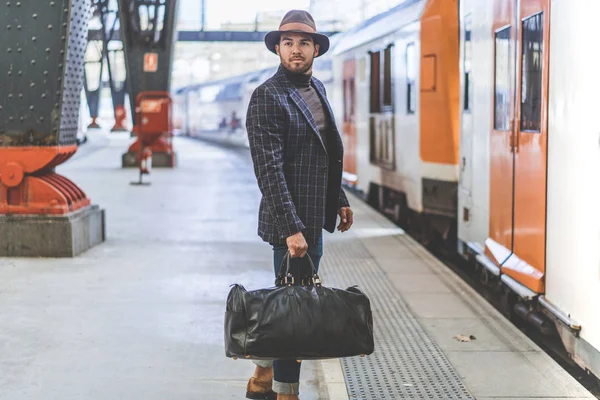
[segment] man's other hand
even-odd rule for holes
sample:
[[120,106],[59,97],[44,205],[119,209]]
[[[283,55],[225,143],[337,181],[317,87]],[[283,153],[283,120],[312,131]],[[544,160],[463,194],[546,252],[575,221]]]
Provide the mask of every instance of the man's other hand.
[[302,232],[299,232],[295,234],[286,238],[286,242],[291,258],[303,258],[306,254],[308,249],[308,245],[306,241]]
[[353,213],[350,207],[341,207],[338,213],[340,217],[341,218],[340,223],[337,228],[339,232],[344,232],[348,230],[349,230],[353,223]]

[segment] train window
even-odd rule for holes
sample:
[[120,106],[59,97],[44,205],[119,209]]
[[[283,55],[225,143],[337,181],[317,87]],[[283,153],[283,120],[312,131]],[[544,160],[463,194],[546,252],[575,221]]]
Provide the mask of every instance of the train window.
[[384,51],[370,52],[371,62],[371,113],[377,113],[393,111],[393,90],[392,67],[392,45],[390,44]]
[[[392,45],[388,45],[384,50],[370,53],[371,61],[371,113],[380,115],[370,115],[369,122],[370,162],[383,168],[388,169],[395,169],[394,153],[394,141],[393,82]],[[354,80],[351,80],[351,86],[350,90],[352,101],[350,104],[351,110],[353,110],[355,98]]]
[[495,95],[494,118],[494,129],[507,132],[510,128],[511,80],[511,52],[510,48],[511,32],[511,27],[505,28],[495,33]]
[[437,55],[433,54],[424,55],[421,61],[421,92],[436,92],[437,63]]
[[351,122],[355,112],[355,81],[353,77],[349,79],[345,79],[343,84],[344,90],[344,99],[343,103],[344,111],[344,122]]
[[409,43],[406,48],[406,70],[407,92],[407,113],[411,114],[415,113],[416,109],[416,60],[415,47],[414,43]]
[[380,52],[373,52],[370,54],[371,60],[371,66],[370,70],[371,76],[370,106],[370,113],[377,113],[381,112],[380,91],[381,78],[380,67]]
[[521,98],[521,130],[526,131],[539,132],[541,127],[542,76],[543,54],[543,14],[541,13],[523,20],[522,39],[522,65]]
[[464,81],[464,92],[463,107],[464,111],[470,111],[472,102],[472,84],[471,79],[472,57],[472,43],[471,39],[472,23],[472,18],[470,14],[464,18],[464,42],[463,59]]
[[383,87],[383,107],[393,107],[393,102],[392,100],[393,96],[392,67],[392,45],[389,45],[384,52],[384,65],[383,78],[384,82]]

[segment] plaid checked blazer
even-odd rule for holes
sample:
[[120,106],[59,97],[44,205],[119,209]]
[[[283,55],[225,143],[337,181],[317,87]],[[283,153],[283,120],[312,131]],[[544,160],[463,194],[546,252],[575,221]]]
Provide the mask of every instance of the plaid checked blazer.
[[334,233],[339,208],[350,205],[341,186],[343,166],[343,145],[322,82],[313,77],[314,85],[318,94],[327,106],[331,129],[326,134],[329,140],[327,150],[324,144],[316,122],[306,102],[280,66],[276,74],[254,90],[251,97],[246,119],[246,124],[255,173],[262,196],[259,211],[258,235],[265,241],[272,243],[285,243],[286,238],[302,230],[308,243],[315,243],[322,234],[322,229]]

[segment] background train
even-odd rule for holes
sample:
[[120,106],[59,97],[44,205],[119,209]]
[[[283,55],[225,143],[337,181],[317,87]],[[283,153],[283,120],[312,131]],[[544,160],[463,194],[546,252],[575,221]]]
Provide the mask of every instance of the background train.
[[[173,118],[176,134],[188,136],[234,146],[249,147],[245,125],[247,108],[252,94],[256,87],[276,73],[277,67],[271,67],[221,80],[191,85],[177,89],[173,96]],[[332,73],[332,60],[327,54],[316,59],[313,66],[314,72],[323,82],[328,90],[333,82]],[[335,43],[335,36],[330,42]]]
[[[600,150],[599,135],[600,52],[591,51],[600,32],[594,17],[600,13],[600,2],[572,2],[561,0],[409,0],[337,37],[328,57],[332,71],[326,87],[345,144],[344,183],[425,244],[460,255],[502,299],[507,317],[519,317],[548,334],[558,334],[571,358],[583,368],[600,378]],[[203,124],[196,118],[207,110],[189,94],[192,87],[178,90],[176,104],[187,98],[181,119],[185,131],[193,136],[211,135],[218,123],[235,109],[243,124],[248,97],[240,98],[235,107],[221,110]],[[273,73],[266,69],[259,78],[247,78],[245,96]]]
[[187,86],[176,91],[174,98],[174,128],[182,134],[193,137],[239,146],[248,147],[248,140],[245,128],[245,116],[250,97],[255,88],[275,73],[276,68],[270,68],[226,79]]

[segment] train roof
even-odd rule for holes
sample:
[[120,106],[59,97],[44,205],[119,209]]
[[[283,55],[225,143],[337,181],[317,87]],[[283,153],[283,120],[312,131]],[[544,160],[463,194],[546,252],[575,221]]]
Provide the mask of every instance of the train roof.
[[186,91],[191,91],[200,89],[204,87],[212,86],[217,85],[226,85],[224,86],[240,84],[251,81],[255,78],[259,78],[271,70],[274,73],[277,67],[270,67],[268,68],[264,68],[260,70],[253,71],[238,75],[230,77],[217,80],[207,81],[195,84],[188,85],[179,88],[175,90],[175,94],[180,94]]
[[407,23],[411,22],[419,18],[422,13],[427,2],[426,0],[405,0],[393,8],[383,13],[376,15],[344,33],[340,38],[333,52],[337,55],[396,31]]

